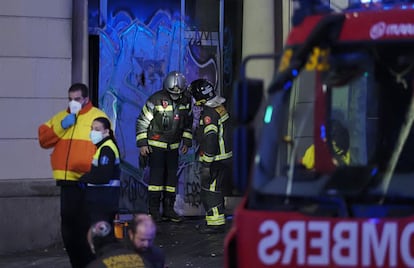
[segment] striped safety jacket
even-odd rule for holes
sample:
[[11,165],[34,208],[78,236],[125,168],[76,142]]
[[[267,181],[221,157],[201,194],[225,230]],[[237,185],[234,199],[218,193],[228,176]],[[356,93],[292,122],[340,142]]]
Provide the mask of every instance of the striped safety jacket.
[[105,137],[103,140],[96,144],[97,150],[93,157],[91,168],[90,172],[84,174],[80,179],[80,181],[87,183],[106,186],[119,186],[120,174],[120,155],[118,147],[110,137]]
[[173,101],[166,90],[160,90],[149,97],[140,114],[136,122],[136,143],[137,147],[148,146],[156,147],[162,149],[169,150],[178,149],[181,141],[190,148],[192,144],[192,133],[191,129],[192,125],[192,121],[191,98],[185,95],[177,101]]
[[97,108],[93,107],[92,103],[88,102],[80,111],[77,116],[76,123],[65,130],[61,125],[61,121],[69,114],[69,110],[63,110],[59,112],[46,122],[39,127],[38,132],[39,143],[41,147],[46,149],[53,148],[51,156],[51,164],[53,172],[53,178],[59,181],[67,180],[68,181],[77,181],[82,175],[90,170],[93,157],[96,151],[96,146],[91,142],[90,137],[91,126],[94,119],[98,117],[108,117],[105,113]]
[[232,141],[230,138],[231,132],[229,128],[229,114],[223,105],[220,105],[214,108],[204,105],[200,117],[199,127],[197,130],[197,140],[200,145],[200,161],[206,163],[211,163],[215,161],[219,161],[229,159],[232,157]]

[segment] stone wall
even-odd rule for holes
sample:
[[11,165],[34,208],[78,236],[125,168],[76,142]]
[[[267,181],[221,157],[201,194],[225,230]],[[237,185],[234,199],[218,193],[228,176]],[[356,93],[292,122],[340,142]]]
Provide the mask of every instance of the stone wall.
[[60,232],[60,205],[59,200],[60,188],[55,186],[54,180],[50,179],[31,179],[27,180],[0,180],[0,209],[1,213],[0,220],[0,255],[16,252],[22,252],[35,249],[40,249],[49,247],[53,245],[62,243]]
[[67,107],[67,90],[71,84],[72,26],[72,0],[10,0],[0,2],[0,21],[1,35],[0,58],[0,113],[2,117],[2,125],[0,131],[0,246],[0,254],[48,247],[56,243],[61,243],[60,233],[59,190],[55,185],[50,167],[49,158],[50,151],[41,149],[37,140],[37,127],[47,120],[56,112]]

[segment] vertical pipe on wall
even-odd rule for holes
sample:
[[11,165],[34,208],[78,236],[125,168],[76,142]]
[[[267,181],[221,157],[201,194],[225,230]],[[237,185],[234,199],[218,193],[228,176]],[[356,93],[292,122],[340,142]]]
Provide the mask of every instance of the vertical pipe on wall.
[[[275,44],[274,5],[274,0],[263,0],[259,1],[243,0],[243,27],[242,50],[242,57],[244,58],[249,55],[256,54],[266,54],[275,53]],[[267,88],[272,79],[274,71],[274,60],[259,60],[257,61],[253,61],[246,66],[246,73],[248,77],[254,78],[263,79],[265,88]]]
[[[179,70],[182,72],[184,72],[183,59],[184,58],[182,54],[184,41],[184,31],[185,25],[184,27],[185,21],[186,14],[185,16],[186,1],[185,0],[181,0],[181,13],[180,24],[181,22],[180,29],[180,41],[179,48],[180,46],[179,55]],[[185,54],[185,51],[184,52]]]
[[72,19],[72,83],[82,82],[88,85],[89,84],[88,71],[89,66],[88,43],[88,0],[73,0]]
[[220,60],[219,65],[219,94],[223,96],[223,80],[224,70],[223,61],[224,35],[224,0],[220,0],[219,13],[219,49],[220,53],[219,60]]
[[275,42],[275,52],[278,54],[282,52],[284,44],[284,39],[283,32],[284,34],[283,21],[283,2],[281,1],[275,1],[274,6],[274,12]]
[[285,1],[287,2],[282,2],[282,15],[283,35],[283,43],[285,42],[290,31],[291,27],[291,19],[293,11],[293,6],[291,5],[291,1]]

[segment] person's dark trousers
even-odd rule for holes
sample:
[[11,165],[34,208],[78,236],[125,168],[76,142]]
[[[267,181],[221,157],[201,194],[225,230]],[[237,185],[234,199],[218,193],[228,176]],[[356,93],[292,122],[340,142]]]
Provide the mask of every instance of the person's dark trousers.
[[175,199],[176,186],[178,181],[177,173],[178,165],[178,158],[179,156],[178,149],[172,150],[166,150],[153,147],[152,150],[150,162],[149,200],[149,206],[150,214],[153,215],[155,220],[159,221],[159,209],[161,202],[161,193],[164,193],[162,197],[164,206],[163,209],[165,220],[180,221],[178,215],[174,212],[173,207]]
[[[201,190],[200,197],[206,212],[206,215],[210,217],[219,217],[220,215],[224,216],[224,197],[223,190],[224,182],[227,178],[226,177],[228,167],[227,162],[213,162],[209,168],[209,171],[201,173]],[[207,226],[212,223],[207,222]],[[213,210],[214,207],[217,210]]]
[[86,267],[86,265],[94,259],[94,257],[88,245],[86,234],[89,227],[87,221],[85,220],[83,190],[75,184],[73,185],[69,185],[61,186],[61,231],[64,244],[72,266],[74,268],[81,268]]
[[172,150],[168,150],[160,149],[152,146],[152,151],[150,161],[150,178],[149,185],[163,186],[167,186],[175,188],[177,184],[178,180],[177,174],[178,166],[178,159],[179,155],[178,153],[178,149]]
[[118,213],[119,208],[119,204],[120,188],[118,187],[89,186],[85,188],[85,213],[86,211],[88,225],[90,226],[95,222],[104,220],[112,224],[115,218],[116,213]]

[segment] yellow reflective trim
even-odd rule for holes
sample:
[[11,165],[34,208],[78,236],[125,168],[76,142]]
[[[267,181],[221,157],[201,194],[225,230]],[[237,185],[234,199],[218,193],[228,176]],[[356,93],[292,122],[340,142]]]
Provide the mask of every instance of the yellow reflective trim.
[[139,133],[136,137],[136,141],[144,139],[147,139],[147,132],[142,132],[144,133]]
[[210,157],[205,155],[200,156],[200,160],[203,162],[210,163],[214,161],[218,161],[228,159],[232,157],[232,152],[228,152],[228,153],[218,155]]
[[215,180],[210,184],[209,189],[211,191],[215,191],[216,190],[216,186],[217,180]]
[[217,219],[219,214],[218,208],[217,207],[213,207],[212,209],[213,215],[213,217]]
[[213,215],[211,216],[206,216],[207,225],[221,225],[225,224],[225,219],[224,214],[219,214],[217,207],[216,207],[212,209],[213,213]]
[[142,110],[143,113],[146,120],[147,119],[149,121],[151,121],[153,119],[153,115],[152,110],[151,112],[145,104]]
[[213,215],[208,215],[207,214],[206,219],[213,221],[216,221],[221,219],[225,219],[224,214],[219,214],[218,209],[219,208],[215,207],[211,209],[213,213]]
[[183,134],[183,138],[193,139],[192,138],[192,134],[188,132],[184,131]]
[[232,152],[229,152],[227,153],[215,156],[214,159],[215,161],[224,160],[232,157]]
[[337,156],[341,157],[343,162],[347,165],[351,164],[350,163],[350,154],[349,150],[346,154],[343,154],[343,150],[341,149],[337,146],[335,141],[332,141],[332,144],[334,152]]
[[218,135],[219,136],[218,141],[219,139],[219,149],[220,153],[224,153],[225,151],[224,136],[224,128],[222,124],[219,125],[222,127],[220,127]]
[[221,117],[218,121],[221,125],[223,123],[228,119],[229,119],[229,114],[227,113]]
[[173,111],[173,107],[172,105],[168,105],[168,106],[164,108],[162,105],[157,105],[155,106],[156,110],[161,111]]
[[153,140],[148,140],[148,144],[152,146],[156,146],[155,147],[167,149],[168,145],[166,142],[155,141]]
[[183,110],[191,108],[190,107],[190,105],[189,104],[185,105],[180,104],[182,105],[179,106],[179,110]]
[[204,133],[209,133],[207,132],[212,131],[217,132],[218,130],[217,126],[213,125],[207,125],[204,129]]
[[[78,177],[79,179],[83,173],[73,172],[74,171],[57,170],[53,170],[53,178],[54,178],[58,181],[60,180],[64,180],[65,177],[66,179],[67,180],[74,181],[78,181]],[[57,178],[62,178],[60,179],[56,179]]]
[[350,164],[350,152],[348,151],[343,157],[343,161],[348,165]]
[[162,191],[164,190],[164,186],[149,185],[148,187],[148,191]]
[[173,143],[175,144],[170,144],[170,149],[175,150],[173,149],[178,149],[180,144],[181,143]]
[[201,155],[203,156],[200,156],[200,160],[203,162],[209,163],[213,162],[214,158],[214,156],[210,157],[205,155]]
[[166,192],[175,193],[176,189],[175,187],[171,186],[165,186],[165,190]]

